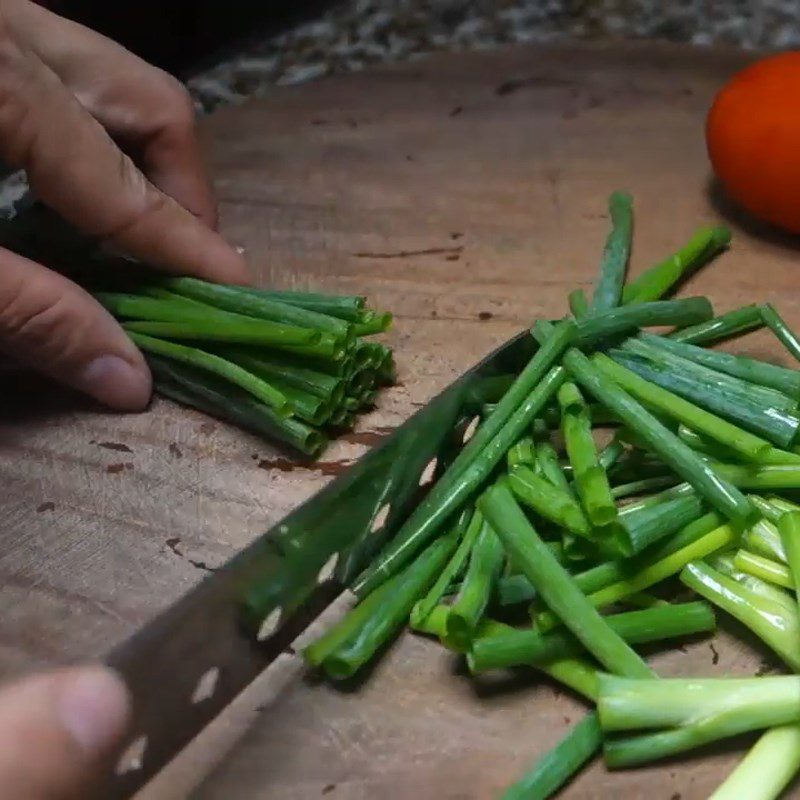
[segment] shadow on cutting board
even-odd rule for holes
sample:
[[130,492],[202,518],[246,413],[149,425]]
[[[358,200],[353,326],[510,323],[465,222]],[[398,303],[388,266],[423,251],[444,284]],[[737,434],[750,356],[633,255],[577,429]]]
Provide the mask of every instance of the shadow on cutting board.
[[713,208],[725,222],[752,237],[776,246],[795,251],[800,250],[800,237],[782,230],[753,216],[728,196],[718,178],[712,175],[707,182],[706,193]]

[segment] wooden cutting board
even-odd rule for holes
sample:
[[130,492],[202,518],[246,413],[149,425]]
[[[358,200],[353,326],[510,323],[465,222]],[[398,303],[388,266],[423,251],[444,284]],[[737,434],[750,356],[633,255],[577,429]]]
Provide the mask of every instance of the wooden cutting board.
[[[683,244],[697,226],[727,218],[736,233],[731,252],[693,281],[691,291],[708,294],[721,311],[755,299],[776,301],[791,322],[799,324],[794,243],[737,221],[710,185],[702,133],[704,115],[716,87],[746,60],[737,53],[647,44],[519,49],[491,53],[443,55],[396,67],[275,91],[267,98],[220,112],[203,123],[217,182],[225,234],[245,249],[261,284],[368,294],[374,304],[394,310],[397,322],[389,341],[396,350],[401,379],[353,434],[334,444],[317,465],[294,467],[268,443],[158,399],[147,414],[125,417],[93,411],[79,400],[27,381],[4,387],[0,417],[0,537],[0,676],[102,652],[132,632],[336,474],[466,368],[537,316],[563,313],[567,290],[593,281],[607,227],[606,197],[613,188],[628,188],[636,200],[635,272]],[[195,796],[203,798],[491,798],[580,717],[582,705],[532,674],[475,683],[435,644],[406,635],[362,684],[341,691],[304,679],[291,656],[200,739],[143,794],[149,798],[182,797],[218,764]],[[705,797],[735,761],[738,750],[725,747],[706,757],[610,776],[595,764],[564,795],[576,798],[645,795],[672,800]],[[705,640],[656,658],[658,671],[665,674],[753,674],[764,657],[727,624],[713,646]],[[768,336],[755,336],[740,346],[756,356],[784,358]]]

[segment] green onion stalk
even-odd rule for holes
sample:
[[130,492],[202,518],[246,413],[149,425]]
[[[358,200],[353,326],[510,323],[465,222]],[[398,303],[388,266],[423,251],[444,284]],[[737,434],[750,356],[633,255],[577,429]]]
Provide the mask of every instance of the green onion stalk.
[[575,725],[563,739],[537,762],[531,769],[502,795],[502,800],[527,800],[550,797],[569,781],[594,755],[599,749],[602,743],[602,732],[596,712],[591,712],[579,723]]
[[528,467],[518,466],[508,474],[508,484],[517,499],[532,509],[542,517],[579,536],[590,537],[592,528],[581,507],[567,491],[555,487],[544,478],[538,477]]
[[800,341],[795,333],[771,304],[765,303],[760,308],[761,318],[764,324],[771,330],[786,349],[796,360],[800,361]]
[[743,356],[727,353],[723,351],[705,348],[679,341],[669,337],[662,337],[643,332],[638,336],[641,340],[655,347],[660,347],[678,356],[685,358],[712,369],[755,384],[775,389],[791,397],[800,399],[800,371],[790,369]]
[[599,719],[604,733],[648,729],[665,729],[636,736],[606,739],[604,753],[607,765],[613,768],[633,766],[674,755],[722,739],[750,731],[800,722],[800,676],[780,676],[759,678],[689,679],[634,679],[601,673],[598,677],[599,694],[597,707]]
[[312,666],[321,668],[331,678],[339,680],[351,677],[371,660],[375,653],[395,635],[407,620],[414,604],[431,586],[452,555],[458,543],[458,531],[453,531],[430,544],[411,564],[368,596],[351,611],[334,627],[306,648],[303,658]]
[[637,654],[610,627],[588,601],[569,575],[558,563],[519,507],[510,491],[501,480],[489,489],[478,501],[484,515],[503,543],[508,555],[535,587],[542,598],[594,657],[609,670],[622,674],[643,676],[653,674]]
[[714,507],[738,525],[746,523],[753,515],[753,510],[746,498],[731,483],[720,477],[674,434],[665,427],[626,392],[597,369],[585,355],[574,348],[565,354],[564,363],[573,378],[595,397],[611,409],[632,429],[647,442],[648,446],[668,465]]
[[708,800],[774,800],[780,796],[783,791],[800,769],[800,724],[792,724],[773,728],[764,733],[736,768],[714,792]]
[[[586,655],[585,649],[572,633],[562,630],[543,633],[537,630],[515,630],[510,632],[474,639],[466,659],[472,673],[524,665],[537,665],[561,658]],[[658,605],[645,609],[621,613],[603,618],[610,628],[630,644],[636,644],[713,631],[715,627],[714,612],[708,604],[701,602]]]
[[588,409],[577,387],[572,383],[564,383],[558,391],[558,399],[562,412],[562,431],[575,485],[583,507],[592,525],[599,527],[608,525],[616,519],[617,511],[606,472],[600,465],[598,451],[592,433],[592,427]]
[[701,228],[691,238],[685,246],[625,285],[622,298],[624,304],[636,303],[657,300],[669,293],[678,283],[710,260],[730,243],[731,235],[729,230],[723,226]]
[[676,341],[698,345],[703,344],[711,344],[755,330],[764,326],[761,309],[758,305],[751,304],[711,319],[694,324],[689,325],[669,334],[669,338]]
[[796,412],[797,402],[776,391],[744,382],[668,353],[656,350],[635,340],[629,340],[625,345],[626,350],[613,350],[610,354],[617,363],[652,383],[733,422],[784,449],[792,444],[800,429],[800,419]]
[[490,525],[484,520],[479,534],[472,547],[468,567],[459,591],[451,606],[446,625],[446,637],[454,643],[454,649],[466,650],[471,642],[478,624],[488,606],[498,581],[505,559],[505,554],[500,540]]
[[[680,572],[689,564],[697,559],[701,559],[733,544],[737,538],[735,531],[728,525],[723,525],[700,537],[693,542],[649,564],[638,571],[632,573],[589,594],[585,600],[595,608],[603,608],[649,588],[667,578]],[[566,622],[551,611],[536,614],[534,621],[537,628],[543,632],[551,630],[559,624]]]
[[511,446],[521,437],[541,411],[553,397],[564,380],[564,369],[555,365],[575,334],[574,323],[566,322],[560,324],[547,344],[539,349],[497,405],[492,413],[480,426],[384,550],[373,563],[355,582],[354,589],[359,596],[364,596],[398,570],[435,536],[446,522],[483,484]]
[[800,599],[800,512],[792,511],[783,514],[778,521],[778,526],[784,551],[789,565],[790,585],[796,592],[796,596]]
[[774,600],[740,583],[701,561],[697,561],[687,565],[679,577],[683,583],[710,602],[726,611],[750,629],[775,652],[779,655],[792,670],[800,672],[800,624],[796,607],[792,608],[785,603]]
[[618,306],[621,300],[631,248],[633,228],[632,198],[628,193],[617,191],[611,194],[608,204],[612,227],[607,239],[602,256],[599,279],[592,300],[591,312],[597,313]]

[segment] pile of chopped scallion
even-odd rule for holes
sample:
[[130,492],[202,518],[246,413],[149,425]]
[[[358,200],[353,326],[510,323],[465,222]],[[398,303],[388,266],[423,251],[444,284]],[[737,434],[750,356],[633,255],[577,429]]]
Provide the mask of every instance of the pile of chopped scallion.
[[[352,586],[361,602],[305,651],[306,661],[334,679],[347,679],[367,664],[405,624],[464,655],[471,673],[520,667],[536,668],[593,703],[595,708],[503,796],[508,799],[549,797],[601,749],[608,768],[622,768],[656,761],[743,732],[762,731],[763,735],[713,798],[776,798],[800,767],[800,674],[747,678],[660,679],[635,650],[638,644],[714,631],[714,606],[743,623],[795,673],[800,672],[800,507],[790,499],[800,487],[800,371],[708,348],[712,344],[767,326],[798,361],[800,342],[771,305],[751,305],[715,317],[707,298],[662,300],[679,282],[726,247],[731,236],[725,228],[702,228],[678,251],[630,282],[625,281],[632,239],[632,200],[625,192],[615,192],[609,201],[612,226],[602,258],[600,277],[590,301],[580,289],[569,296],[571,316],[555,323],[539,320],[530,331],[541,346],[521,372],[491,385],[501,388],[485,407],[480,424],[385,549]],[[529,607],[530,625],[506,624],[521,607]],[[672,328],[659,336],[641,329],[655,325]],[[686,586],[699,596],[686,601]]]
[[392,315],[365,308],[365,297],[329,295],[294,291],[274,291],[219,285],[188,277],[168,278],[154,276],[134,281],[128,292],[94,292],[94,296],[119,320],[130,337],[147,356],[158,392],[175,400],[279,440],[313,457],[326,446],[328,432],[351,429],[359,413],[373,406],[379,386],[393,383],[395,371],[392,352],[387,345],[364,338],[388,330]]

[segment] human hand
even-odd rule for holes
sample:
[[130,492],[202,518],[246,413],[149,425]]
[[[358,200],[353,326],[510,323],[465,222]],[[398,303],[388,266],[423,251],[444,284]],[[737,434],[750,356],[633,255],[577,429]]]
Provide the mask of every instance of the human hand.
[[[192,102],[180,83],[109,40],[24,0],[0,0],[0,160],[25,171],[36,196],[84,233],[162,269],[228,283],[247,283],[248,275],[242,258],[216,233],[216,207],[204,172],[195,135]],[[82,289],[62,276],[6,250],[0,249],[0,351],[115,408],[137,411],[150,399],[151,381],[144,359],[112,317]]]
[[0,689],[0,797],[18,800],[68,800],[90,796],[91,788],[122,741],[130,714],[128,693],[120,679],[112,671],[98,667],[83,667],[35,675]]

